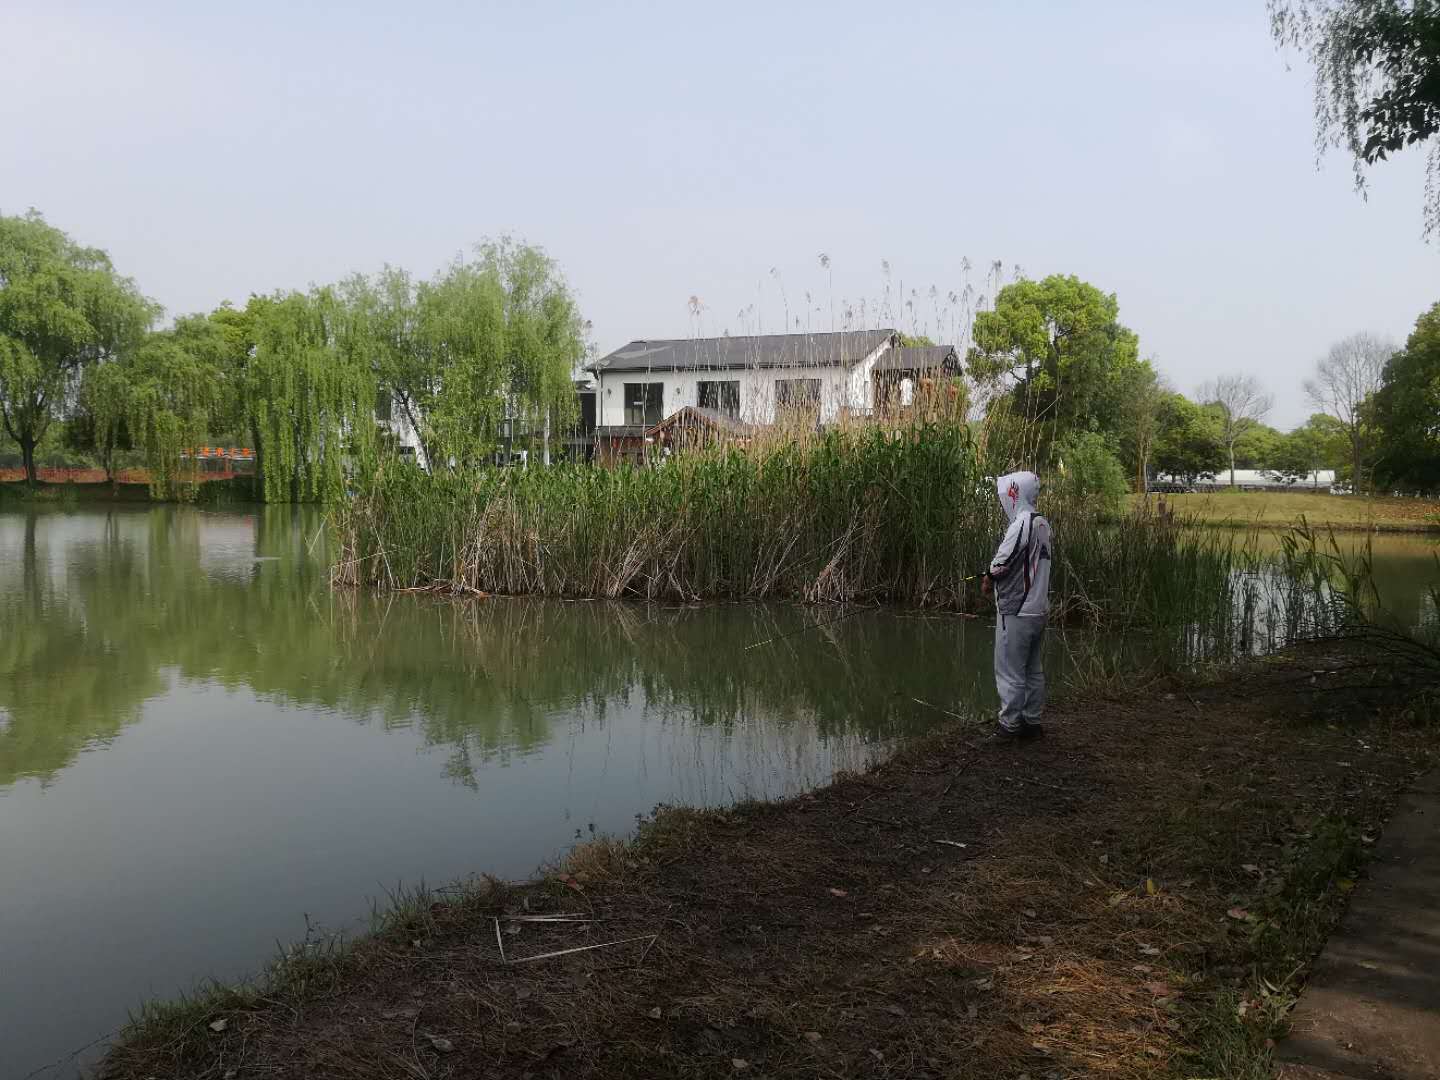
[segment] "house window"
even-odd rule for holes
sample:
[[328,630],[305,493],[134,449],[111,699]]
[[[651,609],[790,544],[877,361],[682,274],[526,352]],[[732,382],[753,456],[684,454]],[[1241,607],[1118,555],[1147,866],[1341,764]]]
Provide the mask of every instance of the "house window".
[[697,403],[699,407],[719,411],[733,418],[738,418],[740,409],[740,385],[738,381],[699,381],[697,385]]
[[375,408],[375,416],[378,421],[387,423],[393,421],[393,401],[392,396],[388,388],[382,388],[377,393]]
[[663,383],[625,383],[624,388],[625,422],[628,425],[639,425],[652,426],[663,420]]
[[820,404],[821,390],[821,380],[816,378],[775,380],[775,398],[777,411],[796,413],[818,413]]

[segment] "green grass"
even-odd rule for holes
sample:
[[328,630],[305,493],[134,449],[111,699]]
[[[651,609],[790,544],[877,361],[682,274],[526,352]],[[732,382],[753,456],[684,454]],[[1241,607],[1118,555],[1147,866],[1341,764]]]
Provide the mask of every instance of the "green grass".
[[1289,849],[1282,876],[1265,899],[1251,908],[1249,938],[1244,947],[1249,969],[1242,983],[1196,999],[1186,1015],[1187,1037],[1192,1048],[1185,1076],[1223,1077],[1238,1080],[1269,1080],[1273,1075],[1273,1047],[1287,1032],[1290,1014],[1303,988],[1310,962],[1322,948],[1344,909],[1346,897],[1365,859],[1355,822],[1334,814],[1319,821],[1300,842]]
[[373,907],[369,932],[351,938],[311,927],[304,940],[282,947],[260,975],[233,983],[205,981],[188,994],[148,1001],[130,1014],[107,1060],[114,1067],[123,1068],[138,1042],[147,1056],[158,1046],[168,1068],[179,1069],[204,1059],[211,1052],[215,1030],[209,1025],[227,1022],[237,1014],[260,1011],[279,1005],[295,1014],[306,1005],[342,993],[363,974],[374,950],[405,946],[415,939],[435,936],[441,921],[452,922],[501,912],[506,895],[506,885],[490,877],[470,878],[439,889],[399,887]]
[[[1285,528],[1296,524],[1302,517],[1314,526],[1341,529],[1371,529],[1417,531],[1440,531],[1440,501],[1382,496],[1342,496],[1319,492],[1250,492],[1223,490],[1215,492],[1163,496],[1177,516],[1201,524],[1249,527]],[[1134,506],[1143,503],[1142,496],[1131,496]],[[1160,497],[1151,495],[1152,502]]]

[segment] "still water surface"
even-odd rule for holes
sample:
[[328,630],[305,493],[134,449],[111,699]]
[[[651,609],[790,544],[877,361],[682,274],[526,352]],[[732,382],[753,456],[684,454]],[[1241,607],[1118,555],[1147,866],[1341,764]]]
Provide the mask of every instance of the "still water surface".
[[[364,929],[372,904],[399,884],[440,883],[478,871],[521,878],[589,832],[626,833],[659,802],[707,805],[792,793],[881,755],[896,741],[947,721],[914,698],[967,710],[991,708],[990,627],[953,618],[870,612],[750,650],[745,647],[836,616],[791,606],[568,603],[498,599],[456,604],[427,597],[331,593],[317,515],[288,509],[227,513],[170,508],[0,514],[0,1080],[22,1076],[115,1029],[141,1000],[255,972],[281,942],[302,938],[308,923],[332,930]],[[1375,574],[1386,601],[1410,624],[1427,611],[1426,588],[1436,580],[1435,545],[1425,538],[1377,538]]]
[[869,760],[899,739],[946,721],[912,701],[988,706],[990,629],[952,618],[869,613],[751,650],[745,646],[835,615],[785,605],[674,606],[493,600],[456,604],[414,594],[387,598],[330,591],[317,515],[285,509],[226,514],[172,508],[0,514],[0,1078],[19,1077],[116,1028],[141,1000],[256,971],[280,942],[302,938],[308,921],[332,930],[364,928],[373,902],[400,883],[438,883],[479,871],[522,877],[590,831],[625,833],[659,802],[708,805],[795,792]]

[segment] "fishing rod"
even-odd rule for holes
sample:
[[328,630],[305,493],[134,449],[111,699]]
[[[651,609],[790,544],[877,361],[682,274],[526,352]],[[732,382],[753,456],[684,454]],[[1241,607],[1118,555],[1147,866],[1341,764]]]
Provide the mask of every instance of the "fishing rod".
[[[829,620],[809,625],[783,634],[779,634],[763,640],[747,645],[743,651],[748,651],[807,632],[835,625],[839,622],[864,612],[878,610],[873,607],[859,607]],[[961,579],[961,584],[969,582],[984,575],[976,574]]]

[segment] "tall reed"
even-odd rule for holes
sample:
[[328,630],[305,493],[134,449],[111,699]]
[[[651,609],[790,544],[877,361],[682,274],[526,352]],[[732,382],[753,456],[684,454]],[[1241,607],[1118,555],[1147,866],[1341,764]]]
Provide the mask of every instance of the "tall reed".
[[[989,467],[963,421],[847,425],[802,439],[679,455],[658,467],[608,469],[568,463],[549,468],[445,471],[430,475],[396,462],[385,464],[335,513],[340,549],[334,575],[338,583],[395,589],[436,587],[487,593],[650,599],[790,598],[811,601],[884,601],[974,611],[984,608],[975,576],[988,564],[1004,525]],[[1235,605],[1245,558],[1228,536],[1195,533],[1143,514],[1118,522],[1101,520],[1079,499],[1069,505],[1045,503],[1057,537],[1052,589],[1058,616],[1117,627],[1212,624]]]

